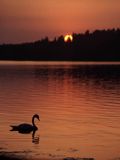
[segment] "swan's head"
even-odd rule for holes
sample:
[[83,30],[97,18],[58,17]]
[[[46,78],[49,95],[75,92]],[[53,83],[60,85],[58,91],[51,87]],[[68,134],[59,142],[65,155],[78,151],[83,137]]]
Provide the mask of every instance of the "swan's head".
[[40,121],[39,115],[37,114],[36,113],[33,117],[33,119],[36,118]]

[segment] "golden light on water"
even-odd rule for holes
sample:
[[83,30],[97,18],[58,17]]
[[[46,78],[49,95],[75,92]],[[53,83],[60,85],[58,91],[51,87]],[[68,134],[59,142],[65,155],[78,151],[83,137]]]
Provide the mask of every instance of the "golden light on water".
[[73,36],[70,34],[68,34],[64,36],[64,41],[67,42],[72,42],[73,40]]

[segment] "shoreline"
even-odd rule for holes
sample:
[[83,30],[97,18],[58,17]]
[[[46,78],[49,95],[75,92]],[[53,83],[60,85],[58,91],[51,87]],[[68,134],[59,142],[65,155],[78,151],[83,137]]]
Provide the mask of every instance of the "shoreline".
[[27,60],[23,61],[25,60],[0,60],[0,65],[60,65],[58,64],[62,65],[66,65],[68,64],[71,65],[69,64],[74,65],[120,65],[120,61],[41,61]]
[[[64,158],[32,158],[30,159],[29,157],[29,160],[96,160],[93,158],[81,158],[77,157],[79,158],[70,157],[66,157]],[[28,160],[28,158],[14,156],[12,155],[13,156],[4,155],[0,155],[0,159],[5,160]]]
[[0,159],[5,160],[96,160],[93,158],[89,158],[83,157],[85,158],[81,157],[37,157],[39,158],[35,157],[36,158],[33,157],[29,158],[31,157],[27,157],[24,155],[17,154],[19,155],[17,155],[13,152],[8,152],[0,151]]

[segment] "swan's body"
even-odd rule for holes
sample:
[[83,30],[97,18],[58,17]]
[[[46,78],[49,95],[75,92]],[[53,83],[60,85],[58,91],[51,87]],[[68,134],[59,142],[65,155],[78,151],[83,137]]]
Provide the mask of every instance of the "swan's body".
[[34,121],[36,117],[39,121],[40,120],[39,117],[39,115],[35,114],[34,116],[33,114],[32,120],[32,124],[30,124],[24,123],[17,126],[11,126],[12,128],[11,132],[12,131],[18,131],[20,133],[31,133],[29,132],[34,131],[38,129],[37,126],[36,126]]

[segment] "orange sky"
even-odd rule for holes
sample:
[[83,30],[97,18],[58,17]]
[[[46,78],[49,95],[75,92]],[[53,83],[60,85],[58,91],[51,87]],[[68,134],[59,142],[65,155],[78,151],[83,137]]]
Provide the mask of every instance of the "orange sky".
[[17,43],[27,41],[32,41],[40,39],[46,36],[52,38],[59,35],[73,33],[73,32],[78,33],[83,32],[88,29],[90,30],[107,28],[120,27],[120,0],[0,0],[0,43]]

